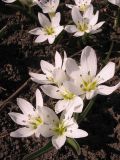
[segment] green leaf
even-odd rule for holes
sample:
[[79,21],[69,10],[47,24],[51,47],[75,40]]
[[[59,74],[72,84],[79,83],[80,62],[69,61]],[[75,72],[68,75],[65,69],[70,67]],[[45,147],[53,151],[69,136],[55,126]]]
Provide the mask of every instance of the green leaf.
[[45,153],[49,151],[53,148],[53,146],[51,140],[48,144],[37,151],[34,152],[27,155],[22,159],[24,160],[33,160]]
[[80,146],[76,140],[71,138],[67,138],[67,142],[77,153],[79,156],[81,154],[81,150]]

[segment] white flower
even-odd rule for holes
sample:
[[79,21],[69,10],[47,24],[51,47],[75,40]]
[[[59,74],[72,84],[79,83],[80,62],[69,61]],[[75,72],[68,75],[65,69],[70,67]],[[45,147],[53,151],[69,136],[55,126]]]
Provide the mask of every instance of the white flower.
[[75,87],[74,89],[73,82],[67,81],[63,83],[63,85],[58,87],[50,85],[45,85],[41,86],[41,88],[45,94],[49,96],[50,97],[57,99],[58,99],[60,100],[56,103],[55,107],[55,111],[57,114],[63,111],[66,115],[67,116],[71,117],[73,113],[73,112],[80,113],[82,112],[83,106],[83,100],[77,95],[79,94],[78,89],[77,91]]
[[85,131],[81,129],[78,129],[78,125],[74,119],[75,118],[67,118],[65,119],[62,115],[59,121],[59,117],[54,123],[52,121],[50,126],[46,125],[45,127],[45,124],[43,130],[42,128],[42,132],[41,134],[45,137],[51,137],[52,135],[52,143],[53,145],[56,149],[60,149],[65,143],[66,139],[66,137],[75,138],[80,138],[88,136],[88,133]]
[[82,12],[85,12],[92,4],[91,5],[91,0],[73,0],[75,1],[75,5],[67,4],[66,5],[67,7],[72,8],[75,6]]
[[10,133],[10,136],[15,137],[28,137],[34,134],[35,134],[36,137],[39,137],[41,133],[42,127],[45,123],[46,124],[48,125],[51,121],[55,121],[57,116],[55,118],[55,115],[53,116],[54,113],[50,108],[46,107],[43,106],[43,99],[41,94],[39,90],[37,88],[36,93],[36,108],[33,107],[31,103],[30,103],[24,99],[20,98],[17,99],[17,103],[23,113],[24,114],[14,112],[10,112],[9,115],[15,123],[19,124],[20,125],[25,126],[15,131]]
[[56,13],[54,17],[51,20],[51,21],[43,14],[42,13],[38,13],[38,18],[40,23],[42,27],[39,27],[34,29],[28,32],[31,34],[36,35],[38,36],[35,41],[36,43],[40,43],[46,41],[47,39],[49,43],[52,44],[55,40],[56,37],[62,32],[63,28],[63,26],[60,26],[60,23],[61,15],[58,11],[58,13]]
[[69,58],[66,63],[66,71],[69,76],[71,76],[72,79],[74,79],[74,87],[80,92],[80,96],[82,94],[86,96],[87,99],[91,99],[93,97],[98,94],[104,95],[108,95],[115,91],[116,89],[120,87],[120,82],[116,85],[112,87],[109,87],[105,85],[100,85],[110,79],[114,76],[115,70],[115,63],[111,62],[109,62],[96,76],[97,68],[97,60],[95,52],[91,47],[88,46],[83,49],[81,56],[80,65],[80,69],[79,67],[74,60]]
[[[35,0],[19,0],[19,3],[20,1],[23,5],[32,6],[36,4]],[[16,1],[17,0],[2,0],[3,2],[8,3],[12,3]]]
[[64,57],[63,61],[61,55],[57,52],[56,51],[55,58],[55,66],[47,62],[48,61],[41,60],[40,65],[42,70],[44,74],[39,74],[31,72],[28,74],[30,75],[32,80],[40,84],[55,84],[60,85],[65,81],[66,81],[68,77],[67,76],[65,72],[65,66],[67,58],[65,51],[64,53]]
[[54,14],[56,11],[58,7],[60,0],[39,0],[41,1],[37,0],[36,1],[37,3],[41,8],[42,9],[43,13],[47,13]]
[[94,16],[93,9],[93,7],[92,6],[90,7],[85,11],[83,15],[82,16],[78,8],[74,7],[72,9],[72,18],[75,24],[76,25],[67,25],[65,28],[66,31],[70,33],[74,33],[74,36],[77,37],[82,36],[86,33],[90,33],[93,34],[97,33],[101,31],[101,29],[99,29],[103,24],[104,22],[97,23],[99,14],[99,12],[98,10]]
[[118,6],[119,8],[120,6],[120,0],[108,0],[109,2],[113,4]]

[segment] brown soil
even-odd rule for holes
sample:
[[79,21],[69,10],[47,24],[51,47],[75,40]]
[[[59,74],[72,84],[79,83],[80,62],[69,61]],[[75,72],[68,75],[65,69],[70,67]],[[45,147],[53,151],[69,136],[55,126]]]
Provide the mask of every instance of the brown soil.
[[[0,2],[0,29],[7,24],[7,29],[3,36],[0,40],[0,104],[19,88],[29,77],[28,72],[31,70],[39,70],[39,63],[41,59],[43,59],[52,62],[54,61],[54,54],[57,49],[62,55],[65,49],[68,55],[69,56],[73,56],[79,62],[80,55],[79,51],[84,48],[85,44],[81,42],[79,43],[78,39],[73,37],[65,32],[63,36],[60,41],[56,44],[50,45],[46,42],[38,45],[34,43],[34,36],[28,34],[28,31],[36,27],[38,25],[30,20],[30,19],[19,12],[9,8],[4,3]],[[106,97],[98,96],[92,110],[89,114],[85,121],[80,124],[80,128],[86,130],[90,135],[86,138],[78,140],[81,147],[81,155],[78,157],[72,150],[69,146],[65,145],[61,150],[57,151],[54,149],[37,159],[40,160],[42,159],[47,160],[80,160],[120,160],[120,90],[118,90],[111,95]],[[10,132],[17,129],[18,127],[10,118],[7,114],[11,111],[19,111],[19,109],[16,105],[16,97],[15,97],[0,110],[0,121],[1,127],[0,132],[0,160],[21,160],[26,154],[36,150],[40,148],[46,144],[49,140],[42,137],[38,139],[34,137],[28,138],[11,138],[9,135]],[[106,84],[111,85],[115,85],[120,79],[120,60],[119,56],[120,44],[120,33],[119,28],[116,33],[112,28],[113,24],[113,20],[111,17],[113,13],[117,8],[111,5],[107,6],[103,1],[100,2],[96,0],[94,3],[94,6],[101,11],[100,18],[102,20],[106,20],[102,32],[94,36],[94,39],[88,40],[87,45],[89,45],[96,49],[99,60],[104,60],[106,53],[109,49],[111,41],[114,37],[115,43],[111,57],[111,60],[116,63],[116,76]],[[34,103],[34,93],[38,85],[30,81],[25,88],[16,96],[21,97],[23,97],[30,101]],[[62,24],[66,24],[71,18],[70,14],[70,10],[64,5],[63,0],[61,0],[61,4],[58,11],[62,11]],[[52,105],[50,100],[46,96],[45,99],[46,104]],[[41,9],[34,7],[35,13]],[[66,3],[71,3],[67,0]],[[101,65],[99,62],[99,68]]]

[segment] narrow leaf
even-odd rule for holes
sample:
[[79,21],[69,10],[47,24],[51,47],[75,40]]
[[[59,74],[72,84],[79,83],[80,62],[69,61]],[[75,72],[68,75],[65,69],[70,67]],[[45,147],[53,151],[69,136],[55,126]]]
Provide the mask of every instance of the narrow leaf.
[[27,155],[22,159],[24,160],[33,160],[37,158],[43,154],[49,151],[53,148],[53,147],[51,140],[48,144],[37,151],[34,152]]
[[76,140],[71,138],[67,138],[67,142],[77,153],[79,156],[81,154],[81,150],[80,146]]
[[0,38],[3,36],[6,30],[7,26],[4,26],[0,31]]

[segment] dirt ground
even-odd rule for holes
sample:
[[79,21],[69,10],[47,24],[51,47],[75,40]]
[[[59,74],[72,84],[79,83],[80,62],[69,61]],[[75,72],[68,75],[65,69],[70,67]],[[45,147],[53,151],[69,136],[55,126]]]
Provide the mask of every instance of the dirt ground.
[[[16,105],[16,97],[22,97],[26,98],[29,102],[35,103],[34,98],[34,93],[36,89],[40,86],[36,84],[29,80],[28,71],[38,71],[40,68],[39,64],[42,59],[50,62],[54,62],[54,56],[56,49],[63,55],[64,49],[67,53],[68,57],[72,56],[79,62],[81,50],[86,46],[79,39],[71,37],[73,36],[65,32],[61,37],[60,41],[57,41],[56,44],[50,45],[46,42],[39,44],[35,44],[34,41],[35,36],[30,35],[28,31],[39,25],[27,17],[19,12],[12,9],[0,1],[0,29],[6,25],[6,30],[3,36],[0,40],[0,105],[20,87],[27,81],[28,82],[19,94],[7,103],[2,107],[0,109],[0,159],[3,160],[20,160],[27,154],[40,148],[46,144],[49,140],[42,137],[38,138],[33,137],[27,138],[11,138],[9,135],[10,132],[16,130],[19,126],[12,121],[8,115],[9,111],[19,111],[19,109]],[[86,138],[80,139],[79,143],[81,147],[81,155],[78,157],[72,150],[69,146],[65,145],[61,150],[57,151],[54,149],[38,158],[38,160],[100,160],[120,160],[120,89],[109,96],[98,96],[92,110],[84,121],[80,124],[80,128],[86,130],[90,135]],[[99,0],[94,1],[94,6],[100,10],[100,20],[105,20],[106,22],[103,27],[103,31],[90,39],[85,44],[92,46],[96,50],[98,59],[99,59],[98,65],[100,70],[102,65],[100,62],[105,59],[107,50],[109,50],[112,39],[115,41],[113,49],[110,60],[116,63],[116,73],[113,79],[107,82],[106,84],[111,86],[117,84],[120,80],[120,28],[115,32],[112,27],[113,27],[113,19],[114,13],[117,8],[116,6],[105,4],[104,0],[98,1]],[[58,10],[62,13],[62,19],[61,24],[64,25],[68,23],[71,18],[70,11],[66,6],[65,8],[65,3],[71,3],[71,0],[62,1]],[[45,103],[51,107],[53,103],[45,95]],[[35,14],[36,13],[41,10],[37,7],[34,7]]]

